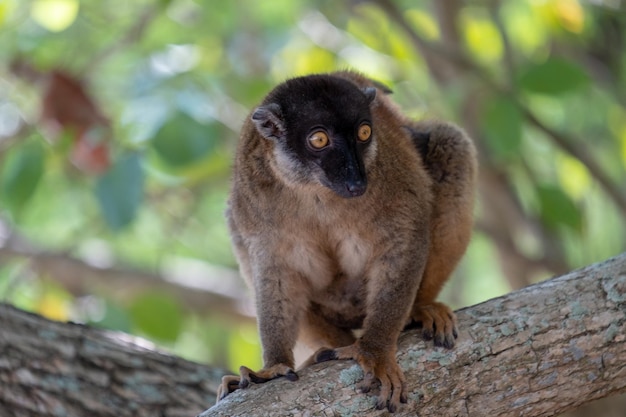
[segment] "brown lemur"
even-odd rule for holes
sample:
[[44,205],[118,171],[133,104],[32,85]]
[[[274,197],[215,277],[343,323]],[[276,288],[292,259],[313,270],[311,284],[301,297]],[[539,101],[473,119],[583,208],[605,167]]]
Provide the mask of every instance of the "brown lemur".
[[[239,376],[224,376],[218,394],[218,401],[236,389],[282,376],[296,381],[293,350],[297,339],[316,352],[305,364],[335,359],[354,359],[363,369],[365,377],[359,388],[364,393],[380,381],[377,408],[395,411],[401,402],[407,402],[406,380],[396,361],[397,338],[404,327],[412,323],[422,323],[424,337],[439,346],[453,347],[457,336],[455,315],[447,305],[434,301],[464,253],[470,239],[477,165],[474,144],[461,130],[448,123],[412,121],[402,114],[388,96],[389,90],[359,74],[349,71],[293,78],[277,86],[251,114],[243,126],[235,159],[233,180],[227,215],[233,246],[243,276],[254,292],[265,367],[256,372],[242,365]],[[362,329],[358,338],[353,332]]]

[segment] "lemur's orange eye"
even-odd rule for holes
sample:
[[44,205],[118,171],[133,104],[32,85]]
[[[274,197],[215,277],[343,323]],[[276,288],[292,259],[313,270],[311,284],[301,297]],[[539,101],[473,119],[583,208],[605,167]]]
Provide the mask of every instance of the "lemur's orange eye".
[[370,137],[372,132],[370,125],[364,124],[359,127],[358,134],[358,139],[363,142],[367,141]]
[[309,143],[313,148],[317,149],[321,149],[328,145],[329,141],[328,135],[325,132],[321,131],[317,131],[310,135],[308,139]]

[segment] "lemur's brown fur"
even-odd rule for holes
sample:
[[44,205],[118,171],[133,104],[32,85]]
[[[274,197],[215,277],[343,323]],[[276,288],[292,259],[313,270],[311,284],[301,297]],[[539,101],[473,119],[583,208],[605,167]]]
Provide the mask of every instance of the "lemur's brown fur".
[[[394,411],[407,397],[403,374],[395,359],[397,339],[402,329],[412,322],[422,323],[424,336],[445,347],[452,347],[457,334],[454,312],[436,298],[466,249],[470,238],[477,163],[473,143],[462,131],[450,124],[438,122],[417,122],[407,119],[392,102],[381,85],[353,72],[341,72],[298,80],[319,90],[321,95],[336,84],[359,102],[369,103],[372,140],[355,152],[361,159],[367,186],[348,178],[354,198],[339,195],[317,178],[325,174],[310,173],[297,161],[296,152],[285,151],[279,139],[294,134],[293,128],[281,118],[303,106],[302,119],[313,113],[327,111],[295,97],[284,103],[272,92],[244,124],[235,160],[232,188],[227,215],[234,248],[243,276],[254,291],[265,367],[255,372],[242,365],[239,376],[225,376],[217,398],[222,398],[238,387],[283,376],[295,380],[293,349],[298,339],[316,352],[306,364],[332,359],[354,359],[361,365],[366,377],[360,388],[367,392],[376,381],[382,383],[377,407]],[[363,329],[358,339],[352,332]],[[339,164],[332,169],[348,170]]]

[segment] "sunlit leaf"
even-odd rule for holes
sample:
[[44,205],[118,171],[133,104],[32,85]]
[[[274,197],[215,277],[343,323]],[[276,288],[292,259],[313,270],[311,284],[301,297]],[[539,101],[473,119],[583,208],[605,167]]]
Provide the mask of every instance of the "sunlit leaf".
[[585,12],[578,0],[549,0],[551,1],[530,2],[538,17],[539,17],[554,30],[558,31],[562,29],[575,33],[581,33],[584,28],[585,20]]
[[218,127],[214,124],[205,125],[200,123],[191,117],[183,113],[178,113],[171,118],[161,127],[152,140],[152,146],[163,161],[174,167],[181,167],[203,159],[209,153],[213,150],[218,139],[219,131]]
[[144,173],[141,165],[141,155],[134,153],[120,158],[109,171],[98,180],[95,191],[103,216],[108,226],[113,230],[119,230],[131,223],[134,219],[137,211],[143,199],[144,177]]
[[44,281],[39,289],[39,294],[36,296],[34,308],[38,313],[50,319],[60,321],[67,321],[70,317],[71,295],[62,287],[58,283],[51,281]]
[[6,158],[2,168],[0,182],[0,191],[1,201],[5,204],[12,210],[14,214],[22,210],[25,204],[32,196],[39,183],[44,171],[45,153],[41,142],[31,142],[12,151]]
[[491,62],[499,60],[503,52],[503,45],[501,37],[496,27],[491,21],[473,16],[468,16],[463,19],[463,28],[466,42],[473,55],[482,60]]
[[581,33],[584,27],[585,18],[583,9],[580,3],[576,0],[559,0],[551,2],[562,26],[571,32],[577,33]]
[[563,190],[553,185],[541,185],[537,187],[537,193],[540,205],[540,214],[543,221],[547,226],[554,229],[560,226],[564,226],[578,232],[582,232],[582,215],[579,208]]
[[134,301],[130,308],[131,317],[136,327],[142,332],[151,337],[165,341],[175,341],[180,333],[183,323],[183,314],[180,306],[172,296],[164,293],[156,292],[147,292],[137,297]]
[[281,67],[276,69],[282,74],[293,76],[303,75],[315,73],[332,71],[336,66],[336,60],[335,55],[325,49],[311,45],[305,45],[301,42],[296,42],[284,49],[280,55],[275,58],[274,64]]
[[78,14],[79,6],[79,0],[35,0],[32,4],[31,15],[34,20],[43,27],[53,32],[59,32],[68,28],[75,20]]
[[239,331],[235,331],[231,333],[228,341],[229,349],[229,367],[233,369],[237,369],[243,364],[253,369],[257,369],[262,366],[261,355],[261,347],[256,327],[252,326],[240,327]]
[[485,132],[489,147],[496,158],[504,158],[518,155],[521,142],[523,121],[522,115],[514,102],[506,97],[498,97],[486,102],[482,117],[482,126]]
[[588,191],[591,184],[591,178],[587,169],[584,164],[577,159],[568,156],[562,155],[556,159],[557,172],[560,184],[567,193],[577,198],[582,198]]
[[4,0],[0,1],[0,27],[2,27],[12,12],[14,8],[15,2],[15,0]]
[[66,297],[60,297],[52,292],[47,292],[38,300],[36,308],[37,312],[48,319],[60,321],[65,321],[69,319],[69,307]]
[[553,57],[539,64],[530,66],[520,74],[519,81],[519,85],[525,90],[536,93],[549,94],[559,94],[575,90],[584,86],[588,83],[589,79],[585,71],[579,66],[571,62],[561,58]]
[[504,26],[510,39],[510,43],[526,55],[534,56],[548,48],[548,29],[544,20],[538,19],[530,5],[526,2],[522,1],[507,1],[501,3],[500,8]]
[[405,12],[406,19],[411,23],[416,32],[417,32],[426,39],[431,40],[435,40],[439,38],[439,30],[437,22],[433,18],[432,14],[430,14],[418,9],[410,9]]

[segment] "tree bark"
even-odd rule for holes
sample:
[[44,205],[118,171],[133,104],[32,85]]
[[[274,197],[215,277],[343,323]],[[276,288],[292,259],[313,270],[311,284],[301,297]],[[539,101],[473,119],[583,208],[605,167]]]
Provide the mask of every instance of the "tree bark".
[[61,417],[188,417],[197,414],[215,401],[217,385],[224,371],[188,361],[156,351],[150,343],[121,333],[99,330],[76,324],[53,322],[38,316],[21,311],[5,304],[0,304],[0,416],[5,417]]
[[[433,347],[431,342],[424,342],[416,330],[404,332],[399,341],[398,361],[406,375],[410,400],[395,415],[506,416],[552,416],[599,398],[626,391],[626,253],[615,258],[477,305],[458,311],[460,333],[457,346],[452,351]],[[0,307],[0,416],[191,416],[212,405],[221,372],[149,349],[132,342],[125,336],[73,324],[55,323],[5,305]],[[297,383],[281,379],[234,392],[220,403],[204,412],[200,416],[277,415],[331,416],[346,415],[387,415],[385,410],[374,410],[374,395],[355,392],[356,382],[363,376],[360,368],[350,361],[319,364],[301,371]]]

